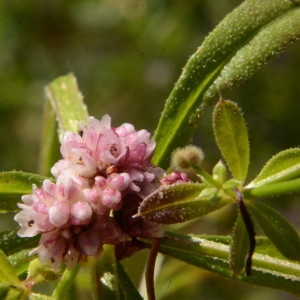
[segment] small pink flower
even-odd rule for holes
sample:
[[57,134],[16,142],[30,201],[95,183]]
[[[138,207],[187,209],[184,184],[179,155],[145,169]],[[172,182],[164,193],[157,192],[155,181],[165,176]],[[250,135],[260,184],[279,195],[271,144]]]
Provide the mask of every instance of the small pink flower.
[[188,178],[186,173],[180,172],[172,172],[164,177],[160,180],[161,184],[161,186],[169,185],[174,184],[187,182],[191,182],[190,181]]
[[129,239],[128,235],[122,232],[118,225],[112,218],[108,216],[109,210],[106,215],[98,215],[92,208],[92,207],[76,184],[71,188],[69,181],[67,186],[57,185],[46,179],[40,189],[35,188],[33,194],[21,197],[25,203],[18,206],[24,209],[15,216],[15,220],[20,223],[21,228],[18,233],[21,236],[33,236],[38,234],[42,234],[39,245],[33,252],[39,254],[41,261],[52,263],[54,267],[58,267],[62,261],[66,263],[70,268],[80,260],[89,255],[100,255],[104,243],[109,243],[116,244]]
[[92,117],[88,118],[87,125],[82,126],[82,135],[69,132],[66,133],[62,141],[61,150],[64,162],[60,161],[52,168],[52,173],[58,180],[61,175],[67,172],[76,176],[80,176],[87,179],[100,175],[106,177],[113,173],[124,173],[126,169],[130,169],[135,168],[139,173],[147,172],[150,165],[150,160],[153,154],[155,147],[155,142],[150,138],[150,134],[145,130],[136,131],[132,125],[126,123],[116,128],[111,125],[111,120],[109,116],[105,115],[100,122]]
[[99,255],[102,251],[104,244],[117,244],[126,241],[130,238],[121,231],[115,221],[110,217],[97,217],[86,227],[76,226],[72,226],[67,229],[57,229],[42,235],[39,246],[31,252],[34,253],[38,253],[40,260],[45,263],[51,263],[54,267],[58,268],[62,262],[65,262],[69,269],[87,256],[94,256]]
[[71,218],[71,223],[75,225],[82,225],[87,224],[90,220],[92,216],[93,212],[90,203],[83,201],[78,201],[71,206],[71,212],[70,210]]
[[122,192],[123,191],[125,191],[128,187],[130,183],[130,177],[128,173],[112,173],[112,174],[108,176],[107,181],[108,185],[112,188],[116,189]]
[[66,202],[68,201],[55,201],[49,210],[49,221],[56,227],[60,227],[67,223],[69,219],[70,215],[70,207],[69,203]]
[[[18,233],[21,236],[33,236],[45,232],[51,231],[58,227],[62,227],[70,221],[72,205],[80,199],[82,200],[82,193],[74,182],[72,187],[68,180],[65,185],[57,185],[49,180],[45,180],[40,190],[34,187],[33,194],[23,196],[22,199],[25,204],[17,204],[22,210],[15,216],[15,220],[20,224],[21,228]],[[87,205],[91,206],[88,202]]]
[[41,239],[39,245],[33,252],[38,254],[42,261],[51,263],[58,268],[63,261],[69,268],[87,256],[100,255],[104,244],[118,245],[124,242],[128,242],[139,237],[158,237],[162,235],[163,231],[161,227],[147,222],[141,218],[132,218],[136,213],[140,202],[162,184],[169,184],[188,180],[183,173],[168,176],[161,180],[165,173],[163,169],[154,166],[150,163],[155,147],[155,142],[150,138],[150,134],[145,130],[136,131],[133,125],[126,123],[118,127],[112,127],[110,116],[104,115],[100,122],[92,117],[88,118],[87,124],[81,127],[81,134],[66,132],[62,140],[61,151],[63,158],[50,169],[57,183],[45,179],[40,189],[34,186],[32,195],[26,195],[22,197],[23,203],[17,205],[22,209],[14,218],[21,226],[18,234],[23,237],[31,237],[41,233]]

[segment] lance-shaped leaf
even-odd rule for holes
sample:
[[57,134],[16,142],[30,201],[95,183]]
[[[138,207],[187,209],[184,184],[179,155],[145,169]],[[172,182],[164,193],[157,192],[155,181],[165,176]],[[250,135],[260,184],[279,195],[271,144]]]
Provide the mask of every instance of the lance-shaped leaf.
[[89,257],[89,263],[91,278],[91,292],[93,299],[113,299],[120,300],[120,292],[119,280],[117,270],[116,258],[114,252],[114,247],[107,245],[105,245],[100,257],[96,259],[95,257]]
[[256,187],[255,186],[251,188],[246,187],[243,191],[245,198],[253,197],[254,198],[268,197],[294,193],[296,192],[300,192],[300,178],[296,178],[298,179],[287,180],[289,181],[277,182],[268,184]]
[[[223,90],[227,89],[246,80],[263,65],[272,58],[280,54],[291,44],[299,39],[300,33],[300,8],[296,8],[291,10],[279,17],[271,23],[266,24],[244,47],[239,50],[236,54],[222,70],[220,75],[206,93],[205,97],[209,98],[219,93]],[[278,1],[260,1],[262,4],[271,5]]]
[[[300,296],[300,263],[296,262],[287,261],[276,255],[272,252],[267,254],[264,247],[264,254],[256,253],[253,256],[252,276],[242,276],[232,277],[232,272],[229,260],[229,255],[230,247],[227,242],[223,244],[222,239],[215,240],[211,238],[207,239],[201,236],[191,236],[172,233],[166,233],[166,237],[162,238],[160,244],[160,252],[169,256],[215,273],[228,278],[233,278],[241,282],[277,289]],[[151,247],[153,241],[144,241],[147,246]]]
[[226,205],[233,202],[234,200],[225,194],[216,192],[208,194],[202,195],[203,190],[205,193],[204,186],[205,185],[193,183],[183,183],[162,187],[144,199],[141,204],[137,215],[143,216],[147,220],[155,223],[164,224],[172,224],[187,221],[205,215]]
[[35,257],[33,256],[34,255],[30,256],[30,251],[32,251],[32,249],[27,249],[20,251],[9,256],[8,257],[9,260],[11,264],[15,270],[18,276],[27,273],[28,268],[30,261]]
[[240,211],[238,211],[238,215],[237,218],[232,234],[232,238],[230,246],[230,254],[229,258],[231,267],[235,275],[239,275],[243,270],[245,268],[246,260],[249,250],[249,238],[248,233],[246,229],[245,224],[242,218]]
[[56,299],[51,296],[49,296],[42,294],[31,292],[30,295],[30,300],[51,300]]
[[62,276],[60,269],[53,269],[50,265],[46,263],[42,263],[39,258],[34,258],[30,263],[28,267],[28,271],[27,280],[31,282],[34,285],[39,284],[44,282],[53,281],[58,279]]
[[276,211],[272,208],[264,204],[252,201],[248,201],[247,206],[252,214],[255,218],[259,225],[266,235],[274,244],[281,253],[287,258],[293,260],[300,260],[300,239],[298,234],[295,228],[283,217]]
[[[57,285],[52,294],[50,299],[65,299],[74,283],[76,277],[79,271],[81,264],[77,264],[74,266],[69,270],[70,269],[65,269],[65,270]],[[38,299],[40,298],[35,298]]]
[[80,122],[86,122],[88,115],[86,106],[83,101],[83,98],[79,90],[76,79],[72,73],[65,76],[61,76],[50,83],[45,89],[46,96],[50,102],[55,113],[56,117],[59,127],[59,139],[61,140],[63,135],[65,131],[71,131],[76,132],[79,130],[79,126]]
[[144,299],[142,297],[135,287],[130,278],[124,269],[120,262],[116,261],[118,262],[116,262],[119,285],[120,292],[121,296],[121,299],[124,299],[140,300]]
[[[167,101],[155,134],[157,145],[153,161],[157,165],[167,168],[171,154],[173,150],[190,142],[202,112],[199,108],[211,95],[227,86],[231,86],[237,82],[248,78],[268,60],[277,55],[285,48],[295,41],[300,33],[299,0],[288,1],[276,0],[247,0],[228,15],[207,37],[197,51],[189,60],[183,70],[182,74],[173,89]],[[239,67],[242,61],[243,67]],[[213,89],[209,90],[214,83]],[[216,81],[219,76],[220,80]]]
[[3,283],[8,283],[14,286],[21,286],[21,283],[18,277],[16,272],[10,263],[8,259],[4,253],[0,249],[0,282]]
[[278,153],[269,160],[255,179],[245,187],[248,189],[260,187],[273,183],[286,181],[300,176],[300,148],[292,148]]
[[[28,295],[27,291],[23,288],[24,289],[16,289],[15,287],[8,284],[1,284],[0,282],[0,299],[10,300],[23,299],[28,299]],[[29,298],[32,299],[34,298]]]
[[226,182],[227,178],[227,168],[225,164],[220,160],[214,167],[212,172],[213,178],[216,181],[220,184],[222,185]]
[[240,110],[234,102],[227,100],[220,100],[215,107],[213,114],[213,124],[214,132],[217,144],[232,173],[234,178],[242,182],[244,181],[247,175],[249,162],[249,146],[247,128],[244,119]]
[[39,159],[38,170],[39,174],[45,175],[47,176],[51,176],[50,171],[55,162],[59,160],[59,143],[57,133],[57,123],[55,119],[55,114],[51,106],[50,101],[45,101],[44,106],[43,118],[42,133],[40,144],[40,154]]
[[24,295],[26,294],[26,290],[24,286],[18,277],[17,273],[4,253],[0,250],[0,295],[1,299],[26,299],[28,298]]
[[28,173],[17,171],[12,171],[8,172],[0,172],[0,212],[14,211],[18,210],[17,204],[20,200],[21,196],[27,194],[32,194],[32,185],[35,184],[38,186],[40,186],[46,177],[35,174]]

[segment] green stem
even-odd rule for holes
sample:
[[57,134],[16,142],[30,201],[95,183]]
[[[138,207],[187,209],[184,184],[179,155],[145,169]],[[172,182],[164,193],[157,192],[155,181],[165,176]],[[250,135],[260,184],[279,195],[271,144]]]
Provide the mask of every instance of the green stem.
[[91,295],[93,300],[95,300],[99,299],[100,292],[101,288],[100,283],[100,278],[98,270],[98,263],[97,259],[93,257],[89,257],[88,262],[89,260],[89,266],[91,281]]
[[295,179],[287,181],[268,184],[267,184],[263,186],[250,188],[245,187],[243,191],[242,191],[246,199],[247,198],[251,198],[270,197],[285,194],[289,194],[295,192],[300,192],[300,178],[296,179]]
[[64,299],[68,291],[72,285],[80,268],[80,266],[81,265],[77,264],[70,270],[66,269],[63,274],[58,284],[53,292],[52,297],[52,299],[58,299],[56,300]]
[[215,180],[213,178],[210,174],[203,169],[198,166],[193,164],[194,165],[191,165],[193,169],[207,181],[213,186],[219,188],[221,188],[220,184]]

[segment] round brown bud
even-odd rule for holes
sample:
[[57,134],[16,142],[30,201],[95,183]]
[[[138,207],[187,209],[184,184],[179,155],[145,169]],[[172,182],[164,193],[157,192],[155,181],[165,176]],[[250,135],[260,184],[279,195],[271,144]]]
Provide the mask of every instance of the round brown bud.
[[204,154],[201,148],[194,145],[189,145],[182,148],[179,148],[173,151],[171,158],[171,165],[172,169],[182,171],[187,171],[196,165],[196,166],[200,166],[204,158]]

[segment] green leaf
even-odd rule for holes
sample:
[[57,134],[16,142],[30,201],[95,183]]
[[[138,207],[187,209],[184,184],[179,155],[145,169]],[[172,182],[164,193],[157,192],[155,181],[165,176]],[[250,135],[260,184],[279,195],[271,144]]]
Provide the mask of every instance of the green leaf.
[[[284,257],[278,250],[270,240],[265,236],[256,236],[256,242],[255,253],[258,254],[267,254],[275,258],[275,257],[281,259],[285,259]],[[200,237],[205,239],[206,240],[227,245],[231,245],[232,243],[232,237],[228,236],[208,235],[201,235]]]
[[121,299],[121,294],[119,288],[119,279],[118,277],[116,260],[114,251],[114,247],[110,245],[105,245],[104,249],[99,258],[95,258],[91,257],[89,258],[92,288],[92,294],[95,299],[113,299],[117,300]]
[[290,194],[296,192],[300,192],[300,178],[297,178],[299,179],[295,179],[281,182],[272,183],[265,185],[251,188],[245,187],[245,189],[243,189],[243,193],[245,197],[245,198],[254,197],[252,198],[257,198],[275,196],[286,194]]
[[141,204],[137,215],[143,216],[147,220],[151,222],[163,224],[170,224],[182,222],[205,215],[226,205],[234,201],[226,195],[218,192],[217,191],[211,194],[202,196],[201,192],[205,191],[203,184],[189,183],[183,183],[162,187],[144,199]]
[[69,291],[74,282],[78,272],[80,268],[80,265],[78,264],[74,266],[73,266],[71,270],[65,269],[65,270],[62,276],[52,294],[51,299],[56,300],[64,299]]
[[86,122],[88,115],[86,106],[83,101],[83,98],[79,90],[76,79],[72,73],[60,77],[51,82],[45,89],[46,96],[48,100],[49,100],[56,115],[56,117],[59,127],[59,139],[61,140],[63,136],[64,132],[69,131],[78,132],[80,122]]
[[57,124],[55,118],[55,114],[51,106],[50,101],[45,101],[44,106],[43,120],[42,133],[40,145],[40,152],[39,163],[38,167],[39,173],[47,176],[51,176],[51,171],[50,173],[51,168],[58,159],[59,149],[59,143],[57,135]]
[[8,259],[18,275],[19,276],[22,274],[27,273],[28,266],[30,262],[34,257],[35,256],[29,256],[29,251],[30,253],[31,249],[24,249],[26,250],[22,250],[9,256],[8,255]]
[[272,208],[264,204],[252,201],[247,201],[247,206],[251,213],[254,217],[258,223],[261,228],[269,239],[273,242],[277,249],[287,258],[293,260],[300,260],[300,238],[295,228],[283,217],[276,211]]
[[285,181],[296,178],[300,175],[300,148],[292,148],[280,152],[274,156],[269,160],[255,179],[244,188],[248,189],[260,187],[273,183]]
[[8,283],[13,286],[17,287],[21,287],[22,285],[15,270],[12,266],[8,259],[2,250],[0,250],[0,282],[3,283]]
[[29,299],[28,296],[28,292],[23,288],[22,289],[18,288],[16,288],[7,284],[0,283],[0,299],[10,300],[23,299]]
[[[160,248],[160,252],[169,256],[180,260],[201,268],[208,270],[225,277],[238,280],[238,281],[271,288],[277,289],[300,296],[300,263],[294,262],[281,259],[271,253],[264,252],[265,254],[256,253],[253,255],[252,276],[246,276],[232,277],[232,272],[229,260],[229,256],[230,246],[226,243],[219,242],[200,236],[188,235],[184,235],[168,232],[165,237],[161,239]],[[144,241],[150,248],[152,241]]]
[[[172,151],[189,143],[194,133],[205,104],[210,96],[227,86],[248,78],[269,59],[277,55],[295,40],[300,31],[299,25],[300,21],[299,12],[299,0],[288,1],[276,0],[249,0],[244,2],[227,16],[208,36],[196,53],[191,56],[167,101],[155,134],[157,145],[155,154],[153,158],[153,163],[165,168],[169,167],[169,162]],[[243,58],[243,68],[238,67]],[[252,51],[259,45],[259,51]],[[209,90],[213,84],[213,89]],[[220,80],[216,81],[219,76]],[[284,24],[289,26],[281,26]]]
[[31,238],[22,238],[18,236],[17,235],[17,230],[10,230],[12,231],[8,231],[2,232],[0,234],[0,249],[7,255],[11,255],[22,250],[27,249],[33,248],[37,246],[39,241],[40,237],[39,235]]
[[34,258],[30,263],[28,267],[28,273],[27,280],[31,282],[33,286],[34,285],[49,281],[53,281],[57,279],[62,275],[59,269],[53,269],[49,264],[45,263],[41,263],[40,259],[38,258]]
[[54,300],[52,296],[49,296],[41,294],[31,292],[30,295],[30,300]]
[[140,300],[142,300],[143,299],[133,284],[127,273],[125,271],[123,267],[120,262],[117,261],[117,271],[119,284],[121,295],[121,299]]
[[7,284],[0,283],[0,299],[7,299],[7,296],[9,292],[10,286]]
[[213,174],[213,179],[221,185],[222,185],[226,182],[227,178],[227,169],[224,163],[223,163],[221,159],[214,167],[213,169],[212,176]]
[[234,102],[227,100],[220,100],[215,107],[213,114],[213,124],[214,132],[217,144],[235,179],[244,182],[247,175],[249,162],[249,146],[247,128],[244,119],[240,110]]
[[35,174],[28,173],[17,171],[11,171],[9,172],[0,172],[0,212],[16,211],[18,210],[17,203],[21,201],[21,196],[27,194],[32,194],[32,185],[35,184],[39,187],[47,177]]
[[198,269],[188,264],[185,264],[178,260],[170,259],[164,257],[162,265],[159,269],[157,273],[158,275],[155,281],[155,291],[157,299],[172,299],[176,300],[185,299],[183,300],[192,299],[194,300],[199,299],[211,298],[205,294],[201,295],[199,291],[199,286],[201,286],[201,281],[207,279],[206,274],[201,274]]
[[233,229],[232,238],[230,246],[230,256],[229,258],[231,267],[234,273],[234,275],[238,275],[244,270],[249,250],[249,237],[243,220],[240,212],[238,209],[238,214],[236,222]]
[[[220,93],[220,92],[244,81],[251,77],[261,66],[265,65],[269,60],[283,52],[286,48],[299,39],[300,31],[300,8],[295,8],[280,16],[272,22],[268,23],[265,27],[261,28],[248,44],[241,48],[222,70],[219,77],[215,80],[213,84],[206,93],[205,97],[209,98]],[[272,1],[273,3],[269,1],[260,1],[262,4],[263,2],[267,5],[271,5],[276,2],[278,3],[281,1]],[[298,1],[294,1],[295,5]]]

